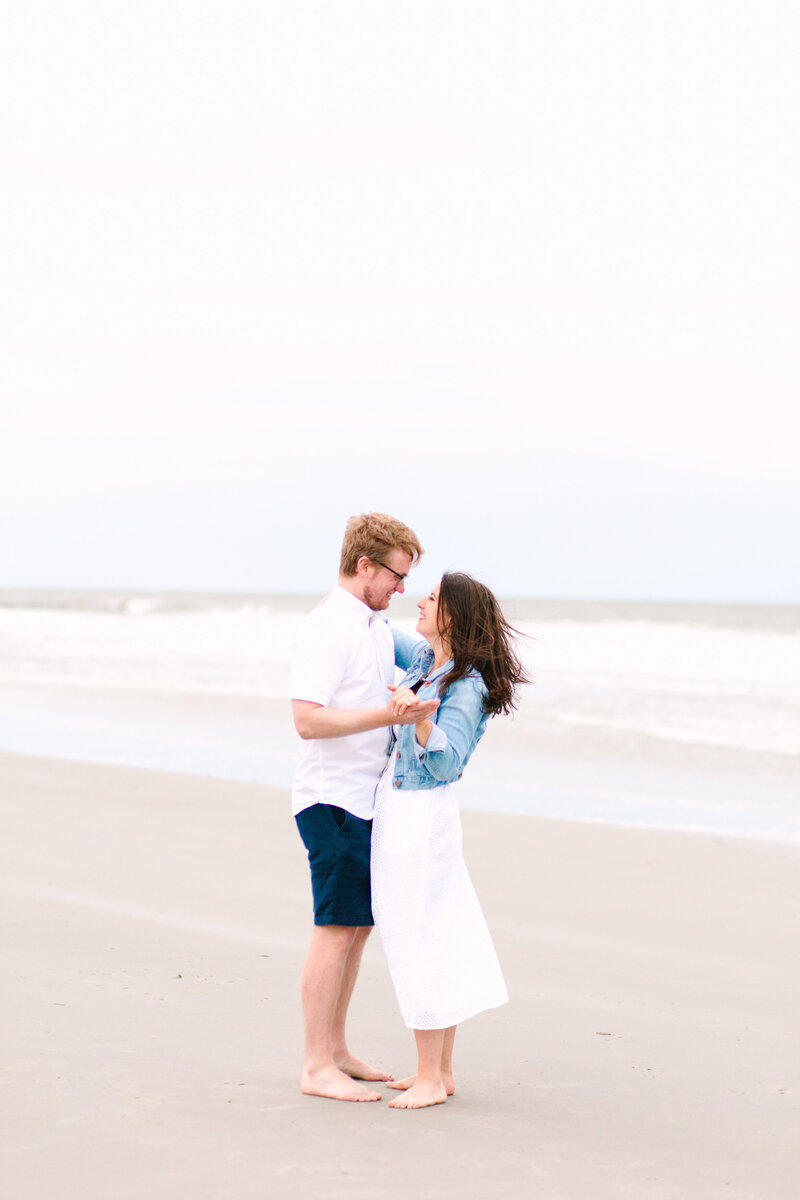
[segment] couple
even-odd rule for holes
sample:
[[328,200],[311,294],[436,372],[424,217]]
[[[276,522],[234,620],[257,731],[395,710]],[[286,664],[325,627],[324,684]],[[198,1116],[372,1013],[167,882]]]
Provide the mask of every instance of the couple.
[[[391,629],[382,614],[423,552],[415,533],[395,518],[372,512],[349,520],[342,548],[338,585],[307,618],[293,654],[291,684],[293,718],[304,745],[292,788],[293,810],[311,867],[315,927],[301,982],[307,1051],[301,1084],[304,1093],[349,1101],[377,1101],[382,1094],[358,1081],[383,1081],[400,1092],[389,1107],[416,1108],[442,1103],[453,1092],[452,1057],[456,1025],[473,1014],[505,1003],[508,997],[493,945],[461,853],[461,830],[455,785],[484,730],[489,716],[513,708],[516,688],[527,679],[511,644],[511,631],[490,591],[467,575],[449,572],[419,605],[419,639]],[[364,946],[373,924],[373,910],[406,1026],[414,1030],[418,1055],[417,1075],[397,1081],[350,1054],[345,1040],[345,1021]],[[407,672],[395,689],[395,664]]]

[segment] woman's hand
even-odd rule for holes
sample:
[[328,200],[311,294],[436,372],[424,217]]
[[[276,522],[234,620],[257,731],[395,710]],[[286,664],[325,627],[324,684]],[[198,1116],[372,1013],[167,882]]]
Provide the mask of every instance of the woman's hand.
[[399,717],[403,715],[411,705],[417,702],[417,696],[411,689],[404,687],[398,687],[394,688],[390,687],[393,695],[389,703],[392,713],[395,717]]
[[439,699],[421,700],[410,688],[400,687],[389,687],[393,694],[389,702],[389,710],[392,716],[393,723],[402,724],[417,724],[427,720],[439,706]]

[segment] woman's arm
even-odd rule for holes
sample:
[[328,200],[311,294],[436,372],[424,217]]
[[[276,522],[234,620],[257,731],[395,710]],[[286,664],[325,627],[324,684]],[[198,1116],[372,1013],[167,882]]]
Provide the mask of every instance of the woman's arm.
[[432,722],[427,718],[416,724],[415,733],[416,742],[422,747],[426,747],[433,727]]
[[407,671],[416,655],[427,643],[419,637],[408,634],[399,630],[395,626],[390,626],[394,641],[395,655],[395,665]]
[[441,700],[436,723],[430,721],[427,714],[420,714],[415,723],[415,753],[422,767],[434,778],[442,782],[449,782],[457,778],[472,747],[477,731],[485,717],[483,685],[472,679],[467,678],[458,681],[449,688]]

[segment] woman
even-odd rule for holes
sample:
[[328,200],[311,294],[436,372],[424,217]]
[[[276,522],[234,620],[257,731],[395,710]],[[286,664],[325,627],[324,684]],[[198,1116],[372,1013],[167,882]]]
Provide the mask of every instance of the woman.
[[457,1023],[476,1013],[505,1003],[508,997],[491,938],[462,856],[456,783],[484,731],[489,716],[513,709],[517,687],[527,679],[511,642],[512,631],[490,590],[464,573],[446,573],[437,587],[417,605],[421,614],[416,627],[424,642],[394,630],[396,662],[407,671],[390,704],[399,717],[414,699],[440,698],[437,712],[417,725],[395,726],[392,753],[377,789],[372,838],[372,906],[405,1023],[414,1030],[418,1054],[417,1075],[387,1085],[403,1091],[389,1107],[416,1108],[442,1103],[453,1092],[452,1055]]

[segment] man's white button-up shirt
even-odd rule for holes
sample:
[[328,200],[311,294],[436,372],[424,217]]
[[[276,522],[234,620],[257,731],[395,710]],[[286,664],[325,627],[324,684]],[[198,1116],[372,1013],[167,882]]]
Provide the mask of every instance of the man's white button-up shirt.
[[[389,698],[388,686],[394,682],[394,651],[392,634],[385,619],[339,585],[307,616],[292,655],[290,690],[291,699],[303,700],[334,708],[369,709],[383,707]],[[292,807],[295,815],[315,803],[334,804],[363,819],[373,818],[375,787],[387,760],[390,732],[387,727],[337,738],[304,739],[301,743],[301,758],[292,781]]]

